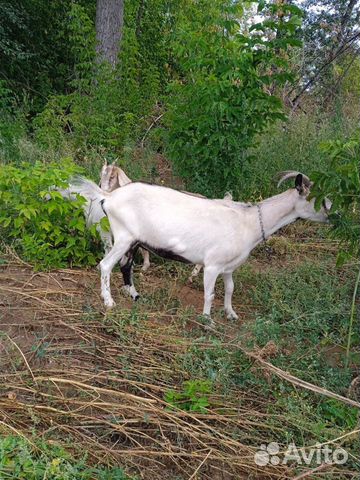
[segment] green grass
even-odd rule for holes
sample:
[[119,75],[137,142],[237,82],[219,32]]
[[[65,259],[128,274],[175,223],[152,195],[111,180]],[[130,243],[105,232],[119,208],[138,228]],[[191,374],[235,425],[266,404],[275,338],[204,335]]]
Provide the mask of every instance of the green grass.
[[[294,441],[298,444],[325,441],[335,436],[340,436],[344,430],[356,429],[359,410],[335,400],[300,389],[274,375],[268,375],[245,354],[243,350],[260,351],[271,342],[276,350],[264,359],[299,378],[347,397],[356,364],[355,357],[350,369],[345,367],[346,340],[350,309],[350,304],[356,268],[349,266],[336,270],[334,256],[327,253],[317,258],[304,258],[300,261],[288,254],[288,263],[281,268],[274,263],[272,267],[264,264],[262,269],[253,261],[240,268],[236,276],[234,301],[253,306],[236,334],[237,342],[230,344],[222,334],[222,328],[218,326],[218,336],[209,335],[205,344],[203,333],[193,340],[192,347],[177,357],[177,362],[188,374],[188,378],[209,380],[217,391],[226,397],[236,390],[257,392],[270,400],[265,409],[267,415],[266,426],[273,429],[273,438],[283,442],[285,437],[287,442]],[[355,356],[359,337],[353,339],[352,349]],[[282,425],[283,417],[288,423],[285,431]],[[217,290],[220,296],[223,287],[219,284]],[[216,311],[215,318],[221,314]]]
[[86,458],[74,459],[67,451],[53,443],[47,443],[33,438],[28,440],[19,436],[5,436],[0,439],[0,480],[6,480],[76,480],[131,480],[121,468],[93,468],[86,465]]
[[[303,379],[344,394],[351,378],[351,371],[344,368],[345,344],[350,311],[350,301],[355,275],[354,269],[347,267],[344,272],[335,268],[333,259],[322,258],[321,261],[305,260],[294,266],[287,266],[276,272],[268,271],[255,274],[254,284],[249,291],[252,300],[256,307],[255,321],[246,325],[249,334],[248,347],[264,347],[270,340],[276,343],[278,354],[273,362],[280,367],[301,375]],[[338,346],[339,357],[334,365],[329,364],[325,354],[328,348]],[[358,343],[359,338],[353,338],[354,346]]]

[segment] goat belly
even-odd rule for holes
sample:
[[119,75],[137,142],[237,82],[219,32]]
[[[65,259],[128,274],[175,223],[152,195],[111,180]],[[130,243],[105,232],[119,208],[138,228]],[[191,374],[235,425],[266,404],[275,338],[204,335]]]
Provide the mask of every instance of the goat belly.
[[161,248],[156,248],[146,243],[141,242],[139,245],[145,249],[163,258],[171,260],[175,260],[181,262],[189,264],[194,262],[192,262],[181,255],[179,255],[174,252],[173,251]]

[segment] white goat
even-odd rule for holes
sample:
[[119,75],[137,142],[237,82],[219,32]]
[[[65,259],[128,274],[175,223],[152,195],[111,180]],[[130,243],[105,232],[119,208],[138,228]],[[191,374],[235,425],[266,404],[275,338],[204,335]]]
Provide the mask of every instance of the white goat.
[[[100,176],[100,188],[107,192],[111,192],[132,182],[121,168],[113,164],[108,165],[106,159],[102,168]],[[111,233],[104,231],[100,226],[99,233],[105,246],[105,255],[112,247],[113,243]],[[149,252],[142,248],[138,248],[143,258],[142,271],[147,271],[150,266],[150,261]],[[97,216],[98,208],[94,208],[94,212]],[[101,208],[102,219],[105,215]]]
[[[101,170],[100,181],[100,188],[107,192],[111,192],[118,188],[132,182],[122,169],[113,164],[108,165],[106,160]],[[227,192],[223,199],[216,199],[217,202],[227,205],[231,205],[235,208],[246,205],[245,203],[233,201],[231,193]],[[150,267],[149,251],[139,248],[139,250],[142,255],[144,260],[142,270],[145,271]],[[104,244],[112,246],[112,240],[110,232],[99,231],[99,232],[103,239]],[[193,270],[189,278],[190,283],[198,275],[202,267],[201,265],[196,265]],[[202,195],[184,191],[182,192],[196,197],[203,198],[207,198]],[[104,251],[108,254],[109,249]]]
[[238,319],[232,305],[232,297],[234,286],[232,274],[247,258],[254,247],[280,228],[300,218],[321,222],[326,222],[331,203],[327,200],[318,212],[314,207],[314,199],[308,200],[311,183],[306,176],[298,172],[286,172],[279,184],[285,179],[295,177],[295,187],[252,206],[246,206],[237,208],[212,200],[200,198],[164,187],[135,182],[109,193],[102,191],[95,183],[79,177],[75,183],[78,193],[101,204],[108,217],[114,237],[114,246],[100,263],[101,275],[101,294],[107,307],[115,306],[110,289],[110,274],[115,264],[120,260],[121,270],[130,294],[135,300],[138,296],[132,281],[132,264],[134,252],[140,245],[163,257],[204,266],[204,302],[203,315],[210,316],[216,279],[221,273],[225,284],[225,311],[229,319]]
[[[86,220],[87,227],[90,227],[95,224],[101,239],[104,247],[105,255],[110,251],[113,246],[113,239],[111,231],[107,231],[102,228],[99,222],[106,216],[99,202],[95,202],[88,198],[86,202],[83,206],[84,213]],[[104,191],[109,193],[132,182],[122,169],[113,164],[109,165],[105,162],[100,173],[100,188]],[[75,187],[70,183],[68,188],[64,189],[53,187],[52,188],[59,192],[64,199],[75,200],[77,191]],[[146,271],[150,267],[149,252],[141,248],[139,249],[143,257],[142,271]],[[49,195],[47,199],[51,197]]]
[[106,159],[101,170],[100,177],[100,188],[105,191],[110,192],[127,184],[133,182],[125,173],[122,169],[114,164],[107,164]]

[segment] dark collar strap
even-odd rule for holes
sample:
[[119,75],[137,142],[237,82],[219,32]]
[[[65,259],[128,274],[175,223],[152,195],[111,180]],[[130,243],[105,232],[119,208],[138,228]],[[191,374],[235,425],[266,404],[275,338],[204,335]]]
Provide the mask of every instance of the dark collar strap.
[[257,209],[258,211],[259,221],[261,229],[262,239],[265,243],[266,241],[266,239],[264,227],[262,214],[261,209],[259,204],[256,204]]

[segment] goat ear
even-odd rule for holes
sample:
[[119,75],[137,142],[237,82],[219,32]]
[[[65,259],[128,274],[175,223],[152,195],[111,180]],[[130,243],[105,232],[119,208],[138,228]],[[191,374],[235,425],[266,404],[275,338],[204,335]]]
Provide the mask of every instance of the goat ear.
[[303,179],[303,175],[299,173],[296,177],[295,180],[295,188],[298,190],[299,194],[302,194],[304,190]]
[[107,160],[108,159],[104,158],[104,162],[103,167],[106,167],[108,165]]
[[118,176],[118,179],[119,187],[123,186],[129,183],[131,183],[131,179],[129,179],[123,170],[119,167],[117,167],[118,171],[117,178]]

